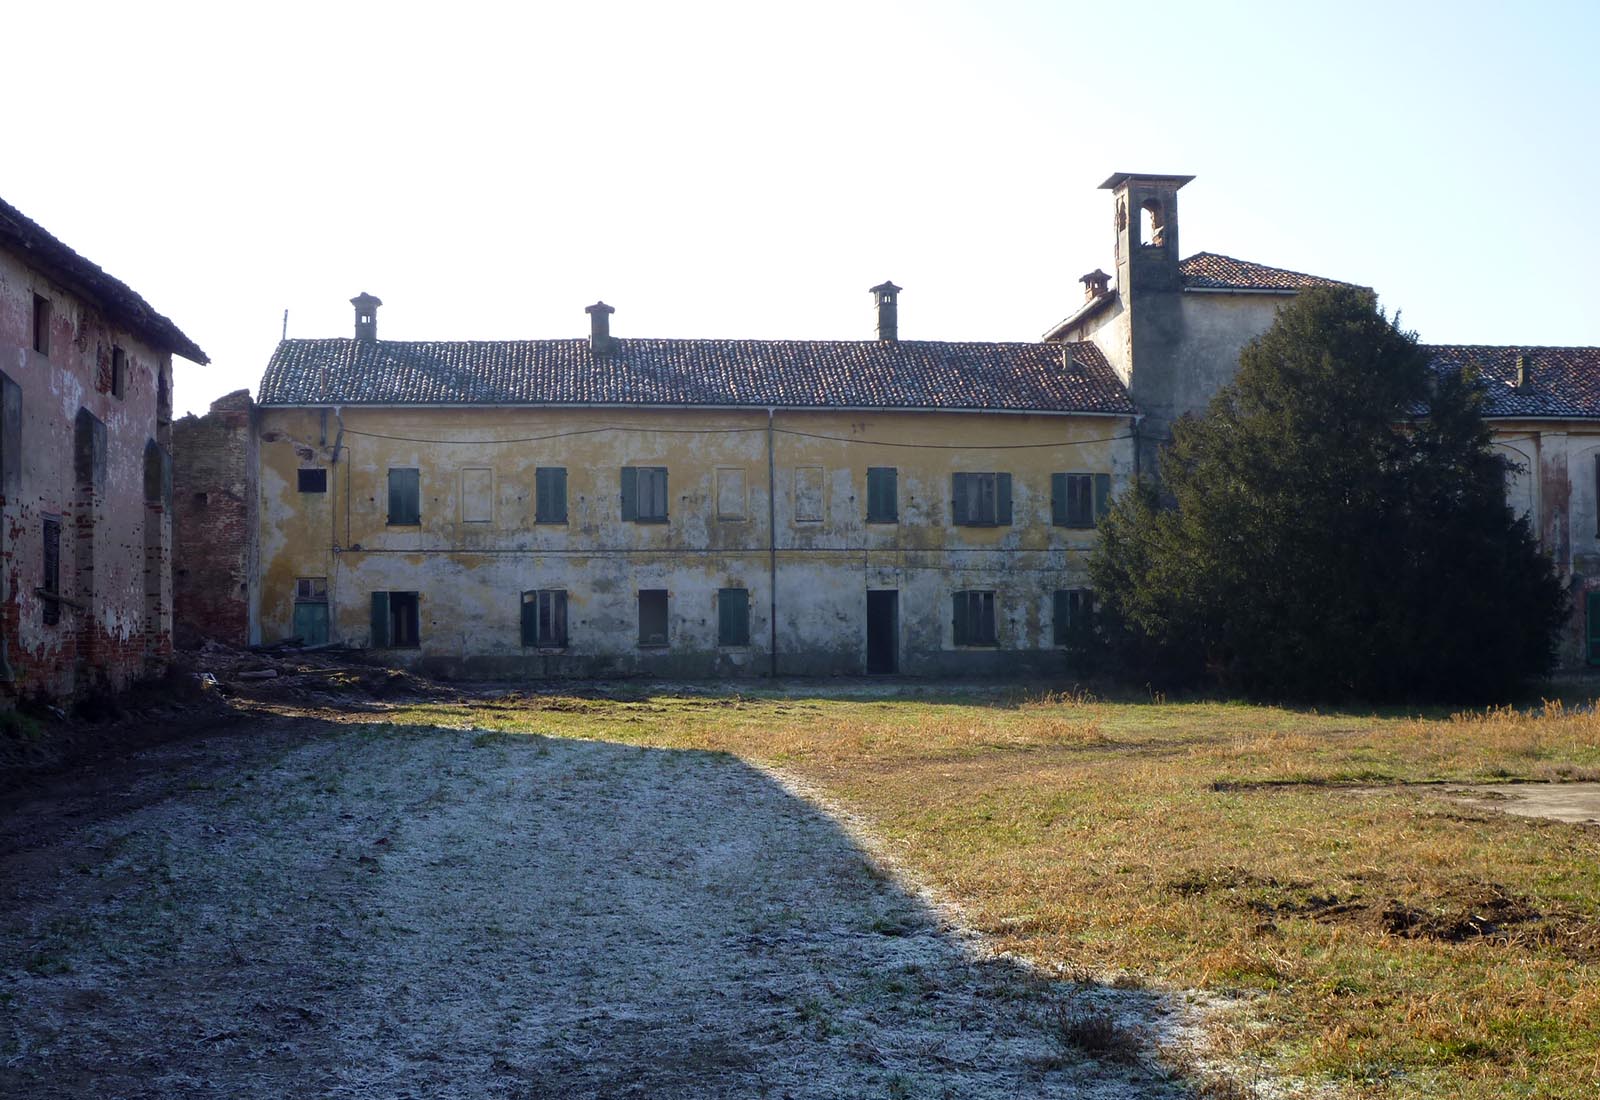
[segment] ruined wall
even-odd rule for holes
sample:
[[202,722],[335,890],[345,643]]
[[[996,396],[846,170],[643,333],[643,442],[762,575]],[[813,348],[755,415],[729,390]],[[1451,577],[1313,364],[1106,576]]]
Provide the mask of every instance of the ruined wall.
[[173,428],[173,511],[174,533],[173,604],[175,642],[182,648],[192,648],[207,638],[240,648],[251,643],[250,615],[257,572],[256,554],[259,495],[256,484],[258,453],[253,421],[254,405],[247,390],[239,390],[216,400],[205,417],[185,416]]
[[[865,665],[867,589],[897,589],[899,670],[914,674],[1065,671],[1064,654],[1053,645],[1052,599],[1055,589],[1087,586],[1083,563],[1095,532],[1051,526],[1050,475],[1055,472],[1109,473],[1118,489],[1132,476],[1127,417],[777,412],[773,437],[776,496],[769,495],[767,414],[763,411],[345,408],[343,412],[264,408],[260,412],[260,636],[270,643],[294,630],[297,580],[326,580],[331,638],[369,644],[372,591],[419,592],[420,645],[388,650],[388,657],[453,675],[765,675],[772,648],[774,601],[779,674],[861,673]],[[950,523],[954,472],[1010,472],[1013,523],[1002,527],[956,527]],[[569,645],[544,651],[521,646],[520,593],[548,587],[568,592]],[[624,465],[667,467],[669,515],[665,524],[622,520],[619,471]],[[958,589],[994,590],[999,646],[956,647],[950,594]],[[420,470],[420,524],[389,525],[387,471],[392,467]],[[866,523],[866,470],[877,465],[898,469],[898,522]],[[535,470],[542,465],[567,469],[567,523],[536,523]],[[718,645],[718,589],[749,590],[749,645]],[[667,589],[670,645],[639,646],[638,591]],[[301,468],[327,469],[327,493],[298,491]]]
[[[171,356],[152,348],[13,255],[0,253],[0,370],[15,385],[21,411],[14,424],[16,442],[4,448],[16,470],[4,472],[5,495],[0,508],[0,642],[7,694],[64,696],[99,688],[119,689],[160,668],[171,652],[171,530],[168,501],[171,400]],[[59,519],[59,600],[51,601],[40,592],[45,580],[44,520]],[[105,426],[87,463],[78,462],[75,424],[81,410]],[[34,295],[49,300],[48,355],[34,350]],[[112,392],[116,362],[122,363],[122,396]],[[147,464],[154,466],[153,498],[147,497]],[[58,622],[45,612],[51,602],[60,607]]]

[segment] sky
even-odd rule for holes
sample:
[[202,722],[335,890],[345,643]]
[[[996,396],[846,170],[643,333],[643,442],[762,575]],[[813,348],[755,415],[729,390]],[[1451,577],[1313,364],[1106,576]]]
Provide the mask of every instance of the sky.
[[1118,170],[1195,175],[1179,196],[1181,250],[1215,252],[1368,285],[1427,342],[1600,345],[1599,230],[1587,191],[1600,177],[1600,67],[1592,63],[1600,4],[1088,2],[526,3],[76,3],[7,5],[5,59],[10,141],[0,160],[0,196],[139,292],[211,355],[209,367],[176,361],[176,406],[200,413],[220,394],[256,385],[286,322],[290,337],[350,336],[356,293],[380,296],[379,337],[396,340],[584,337],[586,304],[605,299],[616,336],[871,339],[875,283],[899,284],[901,339],[1034,340],[1083,300],[1079,275],[1112,264],[1111,198],[1097,185]]

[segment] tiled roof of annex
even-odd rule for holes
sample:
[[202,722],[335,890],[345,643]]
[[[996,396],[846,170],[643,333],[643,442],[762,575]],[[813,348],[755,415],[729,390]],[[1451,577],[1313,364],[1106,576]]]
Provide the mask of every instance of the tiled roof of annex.
[[1093,344],[673,339],[614,339],[606,354],[595,355],[587,339],[459,342],[397,341],[332,338],[282,340],[269,362],[259,390],[260,405],[484,405],[778,407],[1126,414],[1134,412],[1128,392]]
[[1296,291],[1314,287],[1336,287],[1353,285],[1343,281],[1277,268],[1216,253],[1199,252],[1181,261],[1180,270],[1185,288],[1202,290],[1271,291]]
[[[1491,346],[1481,345],[1423,345],[1430,358],[1430,366],[1437,372],[1454,372],[1474,366],[1487,393],[1485,415],[1498,418],[1532,417],[1585,419],[1600,418],[1600,347]],[[1517,384],[1517,358],[1524,360],[1525,380],[1520,388]]]
[[155,310],[136,292],[66,245],[5,201],[0,199],[0,246],[11,250],[27,263],[49,274],[77,295],[98,306],[113,318],[155,346],[177,354],[197,364],[209,364],[207,355],[169,319]]

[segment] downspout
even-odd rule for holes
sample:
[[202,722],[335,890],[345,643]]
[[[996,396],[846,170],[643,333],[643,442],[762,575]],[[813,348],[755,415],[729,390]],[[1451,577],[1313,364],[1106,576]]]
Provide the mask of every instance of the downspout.
[[769,621],[770,627],[769,678],[777,678],[778,634],[776,612],[776,571],[775,496],[774,408],[768,408],[767,439],[769,483],[768,501],[769,557]]
[[[340,560],[340,546],[337,536],[337,502],[330,502],[330,545],[328,599],[328,641],[342,637],[335,612],[338,605],[338,587]],[[333,491],[337,492],[337,472],[345,429],[342,420],[342,408],[334,407],[332,411],[338,426],[330,460],[331,469],[329,479]],[[348,536],[348,518],[349,498],[348,479],[344,495],[347,512],[347,540]]]

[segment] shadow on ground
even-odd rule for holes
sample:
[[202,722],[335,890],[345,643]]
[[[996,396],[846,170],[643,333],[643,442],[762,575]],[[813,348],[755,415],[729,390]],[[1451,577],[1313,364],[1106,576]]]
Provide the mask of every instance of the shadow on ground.
[[493,733],[276,719],[249,732],[153,748],[108,774],[62,776],[13,799],[0,826],[0,1093],[7,1096],[702,1097],[1136,1097],[1188,1095],[1151,1057],[1166,1007],[1150,994],[1040,978],[1012,961],[982,958],[970,939],[884,873],[836,822],[765,774],[726,755]]

